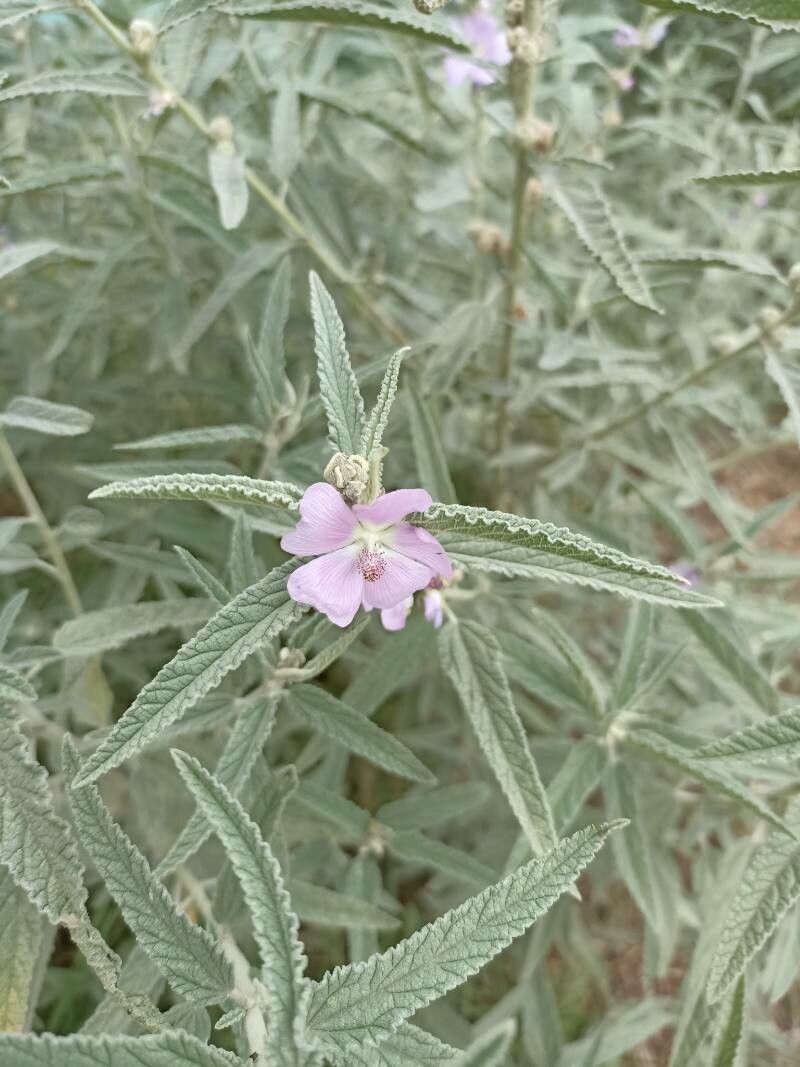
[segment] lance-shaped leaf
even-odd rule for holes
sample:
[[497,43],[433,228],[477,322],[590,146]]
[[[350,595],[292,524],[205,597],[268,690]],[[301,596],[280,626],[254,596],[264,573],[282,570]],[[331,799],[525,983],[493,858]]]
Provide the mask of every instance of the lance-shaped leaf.
[[36,691],[26,678],[10,667],[0,664],[0,701],[4,701],[10,704],[15,704],[24,701],[35,701],[37,697]]
[[535,627],[551,640],[565,661],[585,701],[587,707],[595,716],[600,717],[604,714],[607,698],[606,685],[598,670],[576,642],[561,625],[552,613],[533,606],[529,609],[533,616]]
[[416,466],[421,486],[429,491],[434,499],[439,500],[446,504],[455,504],[457,499],[440,436],[429,407],[425,400],[412,387],[407,394],[407,398]]
[[570,745],[566,758],[559,770],[548,786],[548,798],[551,808],[556,829],[560,833],[567,829],[578,813],[583,803],[599,784],[609,758],[609,749],[594,738],[588,737]]
[[718,607],[719,602],[696,592],[666,568],[631,557],[622,552],[550,524],[483,509],[436,503],[423,514],[414,516],[411,520],[434,533],[453,561],[469,569],[488,571],[510,577],[540,578],[580,584],[654,602],[682,608]]
[[755,763],[793,759],[800,755],[800,705],[703,746],[695,755],[699,758],[711,761]]
[[237,475],[195,474],[189,473],[138,478],[106,484],[89,494],[89,499],[142,499],[163,500],[167,499],[208,501],[214,503],[262,505],[296,511],[303,491],[290,483],[260,480]]
[[165,450],[222,444],[228,447],[247,442],[262,442],[264,432],[253,426],[246,424],[231,424],[195,428],[165,433],[116,444],[114,448],[119,451],[158,450]]
[[529,928],[574,882],[618,823],[610,823],[597,827],[591,826],[562,841],[545,856],[535,859],[385,952],[358,963],[337,968],[313,984],[307,1019],[307,1035],[340,1055],[386,1039],[415,1011],[460,985]]
[[11,401],[5,411],[0,413],[0,426],[26,429],[51,436],[73,436],[88,432],[93,422],[93,415],[79,408],[69,405],[58,404],[36,397],[18,396]]
[[765,359],[765,369],[778,387],[788,410],[788,422],[798,442],[800,442],[800,357],[794,352],[791,357],[779,355],[774,349],[768,349]]
[[320,394],[328,422],[330,444],[334,451],[350,455],[358,453],[365,428],[364,404],[346,347],[344,328],[331,295],[313,270],[310,275],[311,307],[315,337],[315,347]]
[[284,336],[290,310],[291,292],[291,261],[288,256],[283,259],[272,280],[264,310],[257,341],[246,346],[249,369],[256,385],[256,396],[261,416],[267,425],[271,424],[280,411],[285,399],[287,382],[286,378]]
[[375,451],[381,447],[383,436],[397,392],[398,378],[403,358],[408,349],[402,349],[392,356],[386,371],[374,406],[368,419],[362,436],[360,454],[366,458],[370,458]]
[[147,91],[145,84],[130,74],[105,71],[67,71],[61,70],[39,74],[0,90],[0,103],[11,99],[41,95],[47,95],[76,92],[99,96],[105,98],[111,96],[145,96]]
[[729,999],[722,1017],[715,1043],[713,1055],[713,1067],[736,1067],[738,1061],[744,1035],[745,1009],[745,979],[743,974],[736,985]]
[[301,684],[291,688],[286,697],[289,708],[311,728],[319,731],[354,752],[388,771],[416,781],[433,782],[435,777],[406,746],[363,714],[355,710],[320,687],[308,684]]
[[89,656],[118,648],[139,637],[155,633],[169,627],[194,627],[207,620],[214,607],[212,600],[184,598],[173,600],[146,602],[102,609],[84,614],[63,624],[54,634],[53,644],[64,656]]
[[232,967],[206,931],[191,922],[151,871],[145,858],[110,817],[95,786],[75,787],[74,780],[80,765],[73,745],[67,735],[63,750],[63,762],[71,810],[80,840],[116,902],[139,944],[147,953],[177,993],[198,1004],[223,1002],[234,988],[234,977]]
[[375,904],[297,879],[292,879],[289,885],[290,898],[298,915],[304,922],[326,927],[368,930],[387,930],[396,929],[400,920]]
[[[262,960],[261,979],[269,995],[270,1011],[270,1046],[279,1050],[273,1062],[281,1064],[301,1064],[302,1058],[296,1046],[296,1027],[307,995],[301,986],[306,960],[298,934],[298,922],[285,887],[280,868],[269,846],[253,822],[235,798],[194,759],[179,751],[173,751],[173,757],[184,781],[226,850],[245,896]],[[273,1061],[271,1049],[266,1055],[267,1063]]]
[[453,1067],[503,1067],[507,1063],[512,1043],[516,1035],[516,1023],[514,1019],[507,1019],[493,1027],[477,1038],[458,1058]]
[[231,142],[224,142],[208,151],[208,169],[210,182],[217,201],[222,229],[231,230],[239,226],[247,212],[249,197],[249,188],[245,174],[246,166],[244,158],[237,153]]
[[429,1033],[409,1023],[403,1023],[396,1031],[376,1046],[368,1046],[361,1049],[348,1049],[346,1054],[328,1054],[328,1060],[335,1067],[437,1067],[448,1064],[455,1067],[458,1051],[440,1041]]
[[794,169],[769,170],[750,172],[733,172],[716,175],[695,177],[693,181],[699,184],[715,186],[751,186],[792,184],[800,182],[800,168]]
[[21,1032],[29,1028],[35,1006],[31,1001],[36,971],[44,933],[44,921],[37,909],[15,883],[8,869],[0,863],[0,1033]]
[[517,713],[503,667],[500,646],[490,631],[474,622],[468,621],[457,625],[448,625],[440,631],[440,647],[443,667],[455,689],[471,723],[479,744],[534,852],[538,854],[548,850],[557,840],[552,815],[524,729]]
[[415,831],[392,832],[386,842],[386,848],[392,854],[410,865],[433,869],[456,881],[481,889],[494,880],[496,872],[467,853]]
[[648,310],[662,313],[662,309],[655,303],[637,264],[630,254],[606,198],[595,183],[586,181],[570,181],[567,186],[560,178],[549,187],[549,193],[570,222],[580,240],[590,253],[605,270],[621,292],[633,303]]
[[455,818],[468,818],[475,815],[476,811],[488,803],[493,792],[485,783],[473,781],[469,783],[451,785],[436,789],[411,792],[397,800],[391,801],[381,806],[376,815],[377,820],[398,831],[429,829]]
[[67,917],[75,917],[82,913],[86,892],[82,881],[83,868],[70,826],[54,812],[45,769],[30,757],[27,741],[14,714],[0,702],[0,860],[8,866],[15,880],[54,924]]
[[624,708],[632,698],[639,687],[643,673],[647,666],[653,620],[653,608],[645,602],[637,601],[629,611],[623,644],[614,682],[614,704],[617,709]]
[[[240,793],[247,783],[272,729],[274,723],[277,698],[271,696],[249,700],[237,716],[215,769],[215,778],[235,794]],[[202,812],[197,809],[158,867],[157,872],[161,878],[188,860],[206,841],[212,830]]]
[[57,243],[47,240],[37,240],[10,244],[0,251],[0,279],[32,262],[37,259],[49,254],[59,248]]
[[654,930],[658,929],[659,922],[658,905],[654,884],[654,873],[650,855],[650,844],[644,829],[636,816],[641,809],[633,775],[623,762],[618,761],[607,766],[603,781],[603,791],[609,816],[630,818],[631,823],[622,833],[614,835],[611,843],[617,868],[635,902]]
[[105,739],[84,763],[77,784],[84,785],[117,766],[166,730],[272,636],[286,627],[301,614],[302,608],[291,600],[286,590],[286,580],[298,563],[290,561],[241,593],[219,610],[208,622],[145,687]]
[[223,1050],[209,1046],[182,1030],[169,1030],[159,1034],[141,1037],[85,1036],[55,1037],[49,1034],[39,1035],[0,1035],[0,1067],[237,1067],[242,1061]]
[[646,0],[653,6],[669,11],[687,13],[726,18],[734,17],[766,25],[776,30],[785,29],[797,29],[800,25],[800,10],[795,0]]

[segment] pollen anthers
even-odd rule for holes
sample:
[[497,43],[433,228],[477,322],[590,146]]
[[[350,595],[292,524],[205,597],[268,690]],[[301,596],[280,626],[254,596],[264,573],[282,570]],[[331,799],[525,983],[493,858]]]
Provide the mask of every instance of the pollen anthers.
[[379,550],[374,550],[364,547],[359,553],[357,559],[357,565],[360,572],[365,581],[370,582],[374,582],[380,579],[385,572],[387,564],[386,554]]

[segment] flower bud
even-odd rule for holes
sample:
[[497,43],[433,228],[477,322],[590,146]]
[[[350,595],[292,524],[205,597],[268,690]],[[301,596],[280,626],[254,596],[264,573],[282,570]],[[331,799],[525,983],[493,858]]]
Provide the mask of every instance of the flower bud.
[[508,245],[505,236],[500,228],[492,223],[479,220],[470,224],[468,228],[468,234],[476,246],[481,252],[501,257],[505,255],[508,249]]
[[796,262],[791,268],[789,272],[788,279],[789,285],[795,294],[800,295],[800,262]]
[[516,138],[519,145],[524,148],[542,153],[548,153],[553,146],[555,135],[555,128],[552,123],[530,116],[519,123],[516,130]]
[[764,331],[772,331],[779,325],[783,317],[782,311],[778,308],[771,305],[767,305],[760,310],[758,314],[758,322]]
[[336,453],[327,464],[323,476],[326,481],[340,491],[346,500],[353,502],[358,501],[368,486],[370,470],[368,461],[364,457],[357,455],[347,455],[343,453]]
[[158,40],[158,35],[155,25],[148,20],[136,18],[129,24],[129,35],[136,54],[141,57],[149,57],[155,50]]
[[519,26],[522,21],[524,13],[524,0],[508,0],[505,7],[505,20],[508,27],[513,28]]
[[724,334],[715,336],[711,340],[711,344],[714,350],[721,355],[730,355],[740,346],[740,340],[735,334]]
[[544,185],[538,177],[533,176],[528,179],[525,187],[524,198],[527,207],[532,208],[536,206],[544,199],[545,193]]
[[539,57],[539,47],[536,39],[524,26],[518,25],[510,29],[506,36],[507,45],[515,60],[520,63],[531,66],[535,64]]
[[302,649],[290,648],[285,646],[280,649],[278,656],[278,666],[281,668],[302,668],[306,661],[306,656]]
[[21,26],[14,29],[13,40],[16,45],[20,46],[24,45],[27,39],[27,31],[25,27]]
[[209,136],[219,145],[226,143],[232,143],[234,138],[234,129],[231,121],[226,115],[220,115],[212,119],[208,127]]

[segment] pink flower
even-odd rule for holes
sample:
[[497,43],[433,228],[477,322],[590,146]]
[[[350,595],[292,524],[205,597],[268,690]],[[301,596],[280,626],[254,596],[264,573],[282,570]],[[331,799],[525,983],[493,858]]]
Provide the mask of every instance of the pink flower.
[[[293,531],[283,536],[280,546],[286,551],[301,556],[317,556],[290,575],[287,588],[292,599],[324,613],[336,625],[343,627],[349,625],[359,608],[398,609],[417,591],[426,587],[434,577],[451,577],[452,569],[448,556],[431,534],[402,520],[410,513],[426,510],[432,503],[430,495],[422,489],[403,489],[385,494],[370,504],[347,505],[337,490],[327,483],[315,483],[306,490],[300,503],[300,520]],[[397,623],[400,613],[389,618]]]
[[438,588],[428,588],[424,595],[424,616],[427,621],[432,624],[435,629],[441,628],[443,621],[443,598],[441,593]]
[[626,23],[622,23],[615,32],[613,38],[613,42],[616,47],[623,49],[633,48],[638,47],[641,43],[641,36],[638,29],[633,25]]
[[[496,19],[489,11],[487,5],[480,4],[472,13],[454,21],[456,27],[464,39],[471,47],[473,55],[486,63],[505,65],[509,63],[511,56],[506,40],[505,33],[501,30]],[[468,82],[474,86],[485,86],[493,83],[496,79],[494,73],[482,65],[464,56],[456,55],[447,55],[444,60],[443,69],[445,81],[450,85],[456,87]]]

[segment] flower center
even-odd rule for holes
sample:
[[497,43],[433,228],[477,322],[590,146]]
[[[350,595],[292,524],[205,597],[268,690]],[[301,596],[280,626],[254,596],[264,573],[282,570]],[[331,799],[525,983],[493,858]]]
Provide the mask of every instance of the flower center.
[[382,577],[385,571],[387,563],[386,555],[382,551],[374,550],[364,547],[359,553],[357,559],[357,566],[365,581],[370,582],[376,581]]

